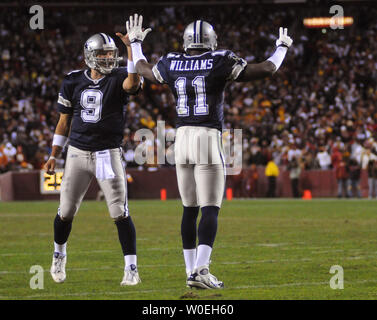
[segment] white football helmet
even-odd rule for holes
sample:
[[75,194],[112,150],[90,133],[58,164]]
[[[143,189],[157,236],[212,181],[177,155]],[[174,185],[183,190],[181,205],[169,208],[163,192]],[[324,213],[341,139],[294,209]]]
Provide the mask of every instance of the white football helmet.
[[[113,39],[105,33],[99,33],[90,37],[86,42],[84,46],[84,50],[85,62],[88,67],[96,70],[103,74],[108,74],[115,68],[119,66],[119,62],[123,59],[118,57],[118,50]],[[111,57],[98,57],[98,55],[103,55],[108,53],[110,50],[112,53]]]
[[186,53],[188,49],[206,49],[214,51],[217,47],[217,36],[214,30],[212,25],[205,21],[200,20],[196,20],[188,25],[185,30],[183,36],[184,42],[183,47]]

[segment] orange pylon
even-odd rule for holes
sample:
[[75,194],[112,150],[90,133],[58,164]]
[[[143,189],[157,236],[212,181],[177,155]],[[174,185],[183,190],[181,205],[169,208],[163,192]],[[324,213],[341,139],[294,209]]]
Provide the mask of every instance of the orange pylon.
[[232,200],[233,196],[233,192],[232,188],[227,188],[226,191],[226,196],[227,200]]
[[162,201],[165,201],[167,197],[167,195],[166,188],[165,190],[164,188],[160,190],[160,197]]
[[312,199],[312,195],[310,190],[304,190],[303,196],[302,199],[305,200],[310,200]]

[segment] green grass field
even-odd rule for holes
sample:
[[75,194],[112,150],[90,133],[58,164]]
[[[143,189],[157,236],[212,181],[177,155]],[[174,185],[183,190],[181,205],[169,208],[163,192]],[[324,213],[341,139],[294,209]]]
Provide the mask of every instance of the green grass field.
[[[226,289],[220,291],[202,290],[191,290],[185,287],[185,272],[180,237],[181,206],[179,201],[130,201],[129,206],[137,230],[138,262],[142,283],[134,287],[120,287],[124,263],[115,225],[110,219],[104,202],[84,202],[74,222],[68,245],[67,281],[60,285],[52,281],[49,272],[53,247],[53,223],[58,202],[0,202],[0,299],[132,299],[143,300],[208,299],[212,300],[231,299],[377,299],[377,202],[365,200],[245,200],[225,201],[219,217],[219,227],[212,257],[211,272],[225,282]],[[344,271],[344,290],[332,290],[329,285],[330,278],[334,276],[328,272],[333,265],[341,265]],[[32,264],[44,267],[44,290],[31,289],[29,283],[32,276],[29,271]]]

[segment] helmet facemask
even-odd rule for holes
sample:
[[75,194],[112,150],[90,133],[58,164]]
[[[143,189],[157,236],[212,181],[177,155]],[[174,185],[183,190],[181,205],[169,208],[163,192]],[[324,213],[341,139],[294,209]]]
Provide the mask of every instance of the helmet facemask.
[[109,74],[113,69],[118,67],[120,59],[118,49],[114,42],[111,38],[107,36],[110,40],[109,43],[104,43],[103,39],[105,39],[104,34],[98,34],[91,37],[86,43],[84,47],[85,62],[89,68],[94,69],[103,74]]
[[94,50],[93,53],[93,57],[95,64],[95,69],[101,73],[106,74],[110,73],[113,69],[119,66],[118,53],[118,49],[116,48],[117,49],[105,50]]

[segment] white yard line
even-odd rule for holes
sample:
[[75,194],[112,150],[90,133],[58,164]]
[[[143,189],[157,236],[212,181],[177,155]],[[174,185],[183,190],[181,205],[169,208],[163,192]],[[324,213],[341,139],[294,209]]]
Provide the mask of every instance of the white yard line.
[[[270,243],[272,244],[247,244],[235,246],[231,245],[220,245],[216,246],[216,249],[224,249],[247,248],[255,247],[276,248],[283,249],[284,251],[299,250],[304,250],[313,254],[333,253],[340,252],[346,252],[350,251],[361,252],[365,250],[359,249],[337,249],[321,250],[327,248],[331,248],[330,246],[300,247],[290,247],[288,243],[284,243],[276,244]],[[46,252],[18,252],[0,253],[0,256],[6,257],[8,256],[43,255],[50,255],[53,253],[45,251]],[[120,250],[96,250],[74,251],[69,251],[69,255],[75,255],[79,254],[84,255],[96,253],[118,253]],[[150,248],[145,248],[139,249],[141,252],[146,251],[181,251],[181,249],[177,247],[154,247]],[[137,239],[143,241],[147,241],[150,239]],[[319,251],[316,249],[321,249]]]
[[268,247],[275,247],[286,246],[290,244],[288,243],[263,243],[259,244],[255,244],[255,246]]
[[10,218],[35,217],[47,217],[50,215],[51,218],[53,219],[56,214],[56,213],[53,215],[50,214],[52,213],[47,213],[43,214],[39,213],[32,214],[34,213],[27,213],[23,214],[13,213],[15,214],[10,213],[2,214],[0,212],[0,218]]
[[[116,295],[133,296],[138,293],[169,292],[178,290],[181,291],[182,287],[166,289],[137,290],[122,292],[113,291],[91,292],[65,293],[63,294],[43,294],[23,296],[0,296],[0,299],[7,299],[11,300],[23,298],[22,299],[44,298],[49,297],[61,298],[66,297],[71,297],[78,296],[76,297],[87,296],[107,296]],[[234,290],[257,289],[268,289],[272,288],[295,287],[300,287],[329,285],[329,281],[319,281],[317,282],[298,282],[278,284],[247,285],[231,287],[224,289],[227,290]],[[346,281],[345,285],[351,285],[367,283],[377,283],[377,279],[371,279],[367,280]]]
[[[298,259],[271,259],[259,260],[237,261],[217,261],[216,264],[219,265],[245,265],[254,264],[277,263],[282,263],[291,262],[291,263],[316,261],[318,259],[308,258],[302,258]],[[81,271],[104,270],[121,270],[125,267],[122,264],[117,267],[110,267],[106,266],[93,268],[66,268],[67,272],[70,271],[76,271],[81,272]],[[183,263],[181,264],[167,264],[139,265],[139,269],[148,268],[169,268],[184,267]],[[347,260],[362,260],[376,259],[377,255],[377,251],[375,254],[371,255],[358,256],[350,257],[342,257],[342,259]],[[0,270],[0,275],[13,274],[29,274],[28,271],[18,271]],[[44,271],[48,274],[48,269]]]

